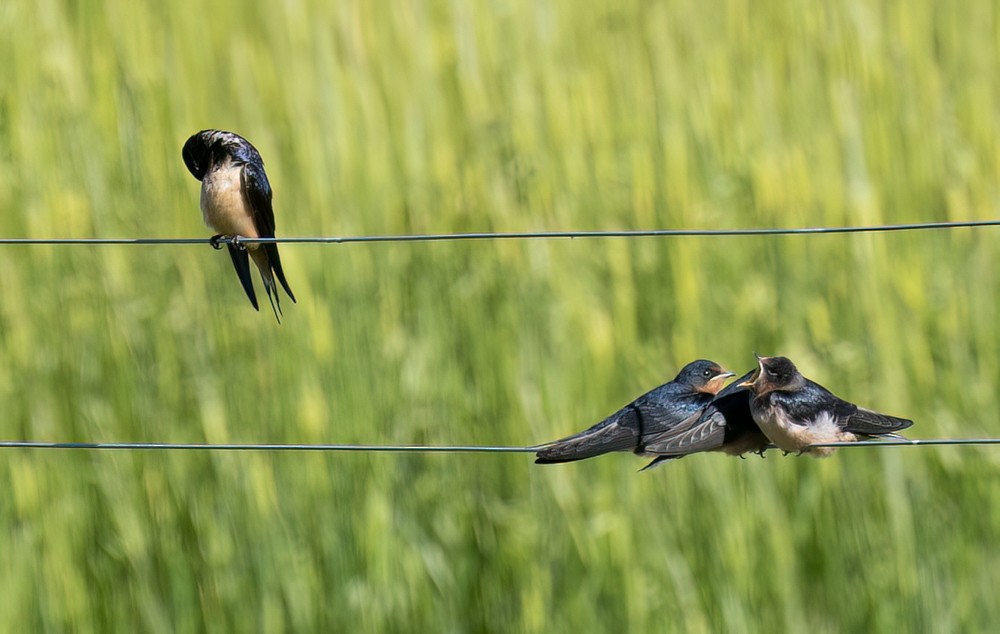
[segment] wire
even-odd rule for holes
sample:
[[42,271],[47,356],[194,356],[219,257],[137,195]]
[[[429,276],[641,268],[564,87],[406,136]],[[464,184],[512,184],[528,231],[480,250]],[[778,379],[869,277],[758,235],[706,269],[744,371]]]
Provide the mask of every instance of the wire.
[[1000,438],[941,439],[904,439],[880,440],[870,440],[850,442],[835,442],[810,445],[812,447],[828,447],[832,448],[881,446],[885,447],[908,446],[951,446],[960,445],[964,446],[975,445],[995,445],[1000,444]]
[[[781,228],[715,229],[678,229],[599,231],[500,232],[433,234],[265,238],[239,238],[238,242],[245,244],[279,243],[284,244],[334,244],[400,242],[427,242],[489,240],[564,239],[664,237],[720,237],[865,233],[995,227],[1000,226],[1000,220],[981,220],[975,221],[933,222],[863,226]],[[30,245],[170,245],[212,244],[209,238],[0,238],[0,245],[24,246]],[[231,236],[218,239],[217,244],[230,244],[235,241]]]
[[513,446],[448,445],[442,446],[319,444],[261,444],[227,443],[220,444],[198,443],[124,442],[55,442],[33,441],[0,441],[0,448],[113,450],[194,450],[239,451],[311,451],[334,452],[388,452],[411,453],[531,453],[540,449],[542,445],[525,447]]
[[[140,450],[159,451],[170,450],[193,451],[281,451],[415,453],[534,453],[547,445],[520,446],[444,445],[439,446],[407,445],[300,444],[200,443],[124,442],[55,442],[33,441],[0,441],[0,449],[14,448],[88,450]],[[968,438],[964,439],[912,439],[872,440],[852,442],[838,442],[815,444],[809,447],[849,448],[854,447],[946,446],[966,445],[1000,445],[1000,438]]]

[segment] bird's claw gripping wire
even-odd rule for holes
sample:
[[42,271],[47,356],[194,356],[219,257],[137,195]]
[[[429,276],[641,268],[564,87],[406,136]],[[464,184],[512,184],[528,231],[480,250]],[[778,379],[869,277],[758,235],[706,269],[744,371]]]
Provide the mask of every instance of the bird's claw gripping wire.
[[242,251],[247,249],[246,245],[241,242],[241,236],[237,235],[232,235],[218,234],[211,237],[209,241],[213,249],[217,250],[221,250],[222,248],[221,240],[227,239],[231,245]]

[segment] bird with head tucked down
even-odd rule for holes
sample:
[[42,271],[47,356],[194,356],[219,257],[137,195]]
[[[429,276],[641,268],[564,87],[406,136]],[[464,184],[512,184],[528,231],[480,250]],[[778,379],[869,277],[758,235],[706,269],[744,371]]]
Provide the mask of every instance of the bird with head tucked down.
[[245,292],[254,308],[259,309],[251,278],[249,262],[252,258],[260,273],[275,315],[280,322],[281,308],[275,278],[279,282],[292,301],[296,300],[285,278],[276,243],[240,243],[239,238],[275,238],[275,223],[272,205],[272,192],[260,154],[249,141],[235,133],[221,130],[207,129],[192,135],[183,146],[182,157],[191,174],[202,183],[200,204],[205,224],[218,234],[212,238],[212,245],[219,249],[217,241],[225,236],[234,240],[227,245],[235,269]]

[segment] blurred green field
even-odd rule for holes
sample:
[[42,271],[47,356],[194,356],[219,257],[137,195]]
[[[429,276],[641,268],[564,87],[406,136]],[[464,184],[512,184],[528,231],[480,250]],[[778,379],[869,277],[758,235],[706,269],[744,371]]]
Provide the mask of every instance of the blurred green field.
[[[41,2],[0,4],[0,235],[14,237],[208,237],[179,148],[190,133],[210,126],[238,131],[260,148],[274,189],[278,236],[432,232],[798,226],[995,218],[1000,197],[1000,23],[994,3],[676,1],[410,2]],[[104,441],[532,444],[583,429],[701,356],[745,372],[754,352],[789,355],[807,375],[848,399],[915,420],[912,437],[1000,436],[999,235],[986,229],[877,235],[282,246],[285,271],[300,303],[286,306],[284,324],[250,309],[225,254],[204,246],[0,247],[0,438]],[[535,466],[528,455],[414,455],[3,451],[0,455],[0,631],[718,632],[988,631],[1000,620],[1000,449],[844,450],[829,459],[691,457],[639,475],[640,460],[621,454],[565,466]]]

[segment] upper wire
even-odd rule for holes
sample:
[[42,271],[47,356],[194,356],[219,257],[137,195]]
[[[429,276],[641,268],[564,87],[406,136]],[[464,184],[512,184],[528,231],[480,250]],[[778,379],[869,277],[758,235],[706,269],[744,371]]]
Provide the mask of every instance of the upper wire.
[[[1000,220],[972,220],[974,221],[929,222],[859,226],[779,228],[707,229],[665,229],[643,230],[503,232],[349,236],[277,237],[268,238],[222,237],[215,244],[232,244],[236,242],[247,244],[329,244],[407,242],[437,242],[450,241],[562,239],[666,237],[716,237],[868,233],[994,227],[1000,226]],[[212,244],[209,238],[0,238],[0,245],[172,245]]]

